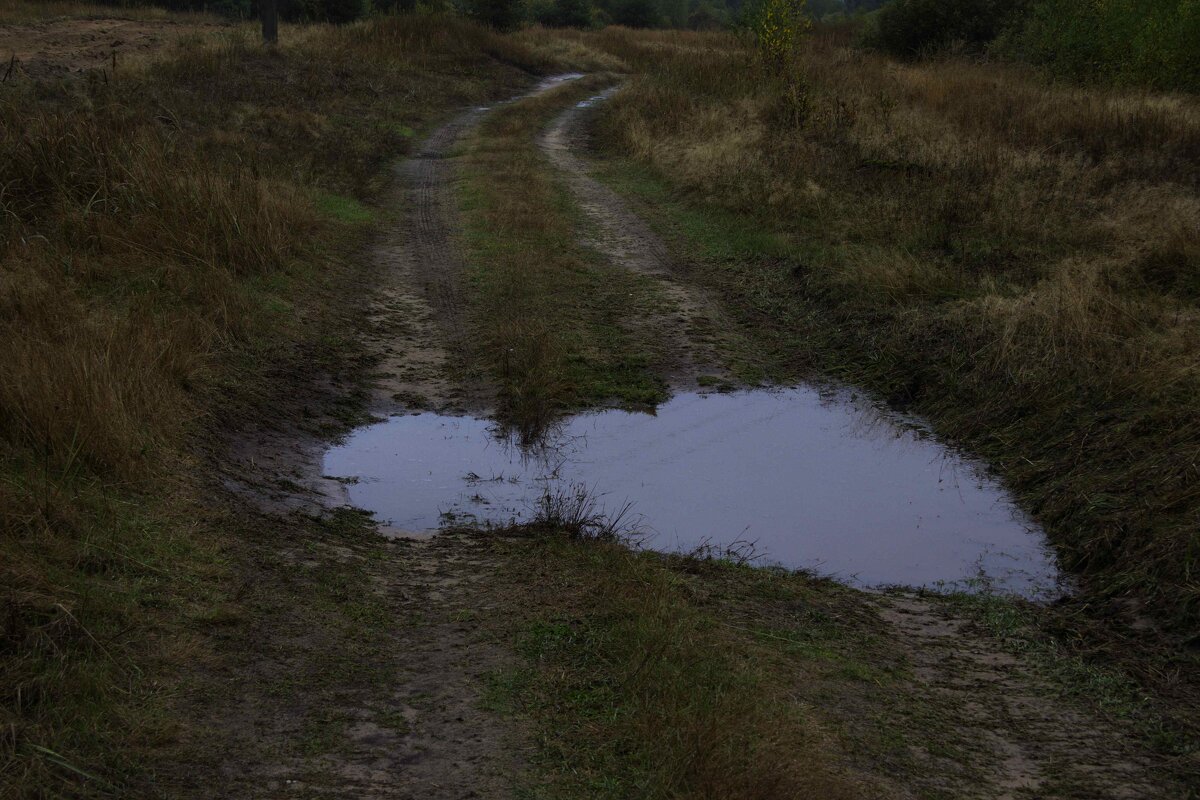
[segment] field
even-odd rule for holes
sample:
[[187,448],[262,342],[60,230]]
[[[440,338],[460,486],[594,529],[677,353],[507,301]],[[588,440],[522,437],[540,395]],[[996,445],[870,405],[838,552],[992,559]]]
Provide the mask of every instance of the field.
[[[346,26],[284,25],[278,49],[259,46],[254,28],[197,15],[10,2],[0,6],[15,65],[0,94],[0,797],[195,797],[217,796],[832,797],[1179,797],[1199,791],[1196,751],[1200,409],[1196,408],[1200,239],[1200,103],[1192,96],[1060,83],[1022,66],[946,59],[902,64],[857,48],[849,28],[817,28],[782,75],[767,72],[747,40],[719,32],[527,29],[505,35],[438,13],[384,16]],[[533,523],[496,530],[455,529],[433,539],[384,539],[371,516],[329,502],[340,490],[321,474],[321,450],[372,415],[429,410],[488,414],[528,444],[565,413],[595,407],[652,408],[680,388],[787,384],[803,380],[851,385],[927,420],[937,436],[982,458],[1045,529],[1077,590],[1053,607],[989,596],[855,590],[812,575],[751,567],[731,553],[666,556],[631,550],[571,498],[548,497]]]

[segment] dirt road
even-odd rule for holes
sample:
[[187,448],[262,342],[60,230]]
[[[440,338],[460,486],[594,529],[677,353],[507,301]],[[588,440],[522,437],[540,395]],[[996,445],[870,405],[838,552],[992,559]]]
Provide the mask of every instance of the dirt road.
[[[347,539],[312,533],[312,518],[275,503],[266,513],[294,516],[297,540],[262,544],[261,556],[294,581],[297,598],[328,593],[329,574],[348,575],[335,591],[356,599],[349,612],[376,632],[366,651],[350,661],[330,660],[330,653],[351,644],[310,631],[303,608],[263,610],[244,661],[210,678],[223,700],[200,705],[198,730],[220,731],[224,742],[212,765],[245,797],[331,796],[420,798],[509,797],[528,781],[535,740],[528,720],[487,702],[489,680],[521,663],[513,648],[505,585],[496,577],[503,559],[516,557],[504,543],[461,534],[386,542],[370,536]],[[1149,752],[1129,724],[1107,714],[1086,697],[1068,695],[1061,680],[938,598],[858,594],[846,600],[854,616],[870,618],[882,647],[870,651],[868,667],[901,676],[875,690],[852,671],[818,682],[803,679],[794,695],[835,730],[847,765],[897,797],[1014,798],[1052,797],[1149,798],[1176,796],[1158,756]],[[375,410],[482,408],[488,403],[488,386],[465,379],[461,353],[464,262],[457,241],[454,147],[488,112],[474,108],[438,129],[396,173],[395,222],[372,250],[382,278],[366,315],[363,337],[381,365],[373,387]],[[676,265],[686,262],[621,197],[590,175],[582,131],[589,108],[570,107],[557,116],[539,140],[548,168],[558,173],[591,226],[579,234],[614,266],[654,276],[670,302],[656,319],[633,320],[650,334],[676,337],[674,380],[723,370],[710,332],[726,325],[717,300]],[[311,441],[264,465],[283,481],[304,473],[319,480]],[[175,787],[201,797],[205,787],[183,779]],[[298,695],[275,690],[303,675]],[[808,656],[799,656],[797,677],[811,667]],[[775,606],[761,603],[761,614],[773,615]]]
[[717,332],[731,329],[718,306],[702,289],[686,280],[686,261],[676,257],[646,222],[632,212],[615,192],[592,177],[580,153],[586,144],[585,125],[589,112],[601,105],[620,88],[615,86],[589,99],[570,106],[554,119],[539,138],[538,143],[550,162],[561,174],[577,204],[592,225],[583,236],[613,266],[644,274],[654,279],[667,306],[654,313],[631,317],[631,323],[639,328],[642,335],[661,338],[667,342],[668,358],[663,368],[670,383],[683,386],[693,385],[701,375],[727,381],[731,379],[718,353]]

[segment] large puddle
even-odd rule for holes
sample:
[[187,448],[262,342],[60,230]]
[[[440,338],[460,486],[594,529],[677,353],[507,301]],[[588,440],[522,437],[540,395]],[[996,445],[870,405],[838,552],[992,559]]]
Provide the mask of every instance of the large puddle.
[[569,418],[538,449],[522,449],[501,437],[490,420],[423,413],[398,416],[359,430],[325,455],[324,473],[344,479],[351,504],[374,512],[383,524],[408,532],[434,531],[448,522],[505,523],[530,519],[544,491],[569,492],[583,485],[614,512],[629,504],[644,533],[642,546],[673,551],[752,544],[762,563],[809,569],[861,586],[901,585],[948,589],[984,589],[1035,597],[1055,592],[1058,572],[1041,533],[1013,504],[1005,492],[976,466],[935,441],[906,419],[879,410],[848,395],[800,388],[723,394],[682,394],[659,407],[654,415],[610,409]]

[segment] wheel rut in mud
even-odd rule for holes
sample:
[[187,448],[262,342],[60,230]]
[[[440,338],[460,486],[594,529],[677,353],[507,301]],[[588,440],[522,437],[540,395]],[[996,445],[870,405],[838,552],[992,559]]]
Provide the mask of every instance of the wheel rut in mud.
[[578,153],[586,139],[584,126],[589,113],[613,95],[621,87],[617,85],[588,100],[574,104],[558,115],[538,139],[539,146],[551,163],[562,175],[571,194],[592,228],[584,234],[585,242],[615,267],[629,270],[652,277],[665,302],[665,307],[636,319],[629,319],[628,324],[642,335],[663,343],[667,354],[667,363],[661,366],[664,377],[677,385],[694,384],[696,377],[705,376],[729,380],[718,351],[717,332],[730,330],[718,306],[699,286],[688,283],[681,274],[686,265],[676,259],[664,241],[613,191],[590,176],[587,162]]
[[942,755],[924,748],[913,753],[922,765],[920,785],[929,792],[983,800],[1032,797],[1082,796],[1118,800],[1167,797],[1174,791],[1163,778],[1162,759],[1146,751],[1125,727],[1062,695],[1062,688],[1041,673],[1024,657],[1019,657],[938,600],[906,593],[888,595],[872,599],[890,639],[913,674],[908,689],[913,702],[941,727],[943,737],[961,751],[956,758],[967,761],[971,774],[964,774]]
[[463,304],[461,279],[465,265],[461,251],[455,242],[456,210],[452,190],[451,152],[462,136],[482,119],[484,111],[472,108],[436,130],[413,156],[397,167],[397,178],[389,205],[400,210],[400,220],[387,231],[373,252],[385,279],[370,302],[366,343],[380,358],[375,388],[375,407],[382,409],[399,405],[444,409],[456,406],[486,404],[486,390],[483,386],[466,387],[451,378],[452,352],[465,336],[461,311]]
[[[463,281],[466,263],[459,237],[461,227],[455,195],[454,153],[459,144],[483,119],[491,107],[477,107],[464,112],[431,133],[415,154],[396,167],[396,180],[388,206],[399,210],[399,219],[383,234],[372,253],[380,267],[382,282],[370,303],[365,341],[380,360],[374,388],[374,409],[381,411],[394,410],[397,406],[459,411],[484,409],[494,404],[494,387],[464,368],[462,354],[468,333],[464,318],[466,299]],[[579,75],[572,73],[545,78],[528,92],[514,97],[510,102],[538,96]]]

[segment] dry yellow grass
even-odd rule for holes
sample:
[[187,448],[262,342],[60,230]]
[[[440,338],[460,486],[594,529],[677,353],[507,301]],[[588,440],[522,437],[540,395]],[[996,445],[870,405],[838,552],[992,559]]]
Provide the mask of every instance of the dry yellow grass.
[[223,563],[213,550],[228,532],[195,497],[216,466],[197,456],[213,429],[227,429],[245,415],[268,414],[293,373],[312,373],[315,357],[348,337],[328,305],[348,301],[361,276],[344,258],[365,230],[325,212],[369,202],[387,181],[385,165],[408,149],[416,130],[436,115],[528,81],[526,72],[556,59],[459,19],[414,15],[347,26],[285,27],[283,46],[267,51],[238,28],[187,39],[113,75],[86,74],[65,82],[10,81],[0,105],[0,796],[98,793],[118,796],[171,725],[160,702],[174,665],[193,658],[194,617],[221,591]]

